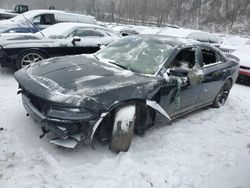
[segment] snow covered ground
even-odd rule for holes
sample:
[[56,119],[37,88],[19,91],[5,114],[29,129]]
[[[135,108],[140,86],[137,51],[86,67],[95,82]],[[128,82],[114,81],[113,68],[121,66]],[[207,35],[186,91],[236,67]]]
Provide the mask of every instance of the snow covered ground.
[[236,85],[232,89],[229,99],[224,107],[220,109],[210,108],[196,112],[174,122],[172,126],[160,126],[148,131],[144,137],[135,136],[130,149],[127,153],[113,154],[104,145],[97,145],[97,149],[93,150],[83,145],[75,150],[63,150],[48,143],[48,138],[41,139],[37,138],[41,133],[40,129],[30,118],[25,116],[26,113],[22,105],[20,96],[16,96],[17,84],[13,77],[13,71],[0,68],[0,188],[62,188],[89,187],[94,188],[115,187],[124,188],[137,187],[148,188],[153,187],[162,188],[250,188],[250,86]]

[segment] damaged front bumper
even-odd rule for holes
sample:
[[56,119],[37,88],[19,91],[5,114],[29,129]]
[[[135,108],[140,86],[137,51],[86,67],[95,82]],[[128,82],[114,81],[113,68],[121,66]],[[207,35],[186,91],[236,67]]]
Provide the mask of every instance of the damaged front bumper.
[[40,137],[43,137],[46,133],[51,132],[54,136],[55,134],[56,138],[49,141],[52,143],[56,145],[68,148],[75,148],[78,144],[83,142],[84,143],[93,147],[94,147],[93,142],[93,136],[96,129],[100,123],[100,119],[102,119],[102,117],[97,119],[86,122],[82,121],[68,120],[52,118],[50,118],[46,116],[37,109],[32,103],[28,97],[23,94],[22,93],[22,98],[23,104],[29,116],[30,115],[34,121],[40,125],[43,131],[43,135]]

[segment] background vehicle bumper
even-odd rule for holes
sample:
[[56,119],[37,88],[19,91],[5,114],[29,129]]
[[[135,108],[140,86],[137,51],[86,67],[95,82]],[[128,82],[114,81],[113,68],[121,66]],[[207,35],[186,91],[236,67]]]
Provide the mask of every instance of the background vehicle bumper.
[[239,74],[241,76],[245,76],[250,78],[250,67],[249,70],[244,69],[240,69]]

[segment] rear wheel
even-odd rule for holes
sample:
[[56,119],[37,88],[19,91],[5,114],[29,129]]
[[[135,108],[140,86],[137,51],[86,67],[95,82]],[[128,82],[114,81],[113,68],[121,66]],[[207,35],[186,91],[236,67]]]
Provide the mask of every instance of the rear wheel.
[[229,95],[230,89],[231,91],[232,84],[230,80],[226,80],[226,81],[217,95],[214,101],[213,105],[214,106],[212,107],[219,108],[224,105]]
[[127,152],[131,144],[134,131],[135,124],[136,120],[136,105],[129,105],[117,109],[116,111],[115,109],[115,114],[113,124],[113,128],[110,147],[111,151],[116,152]]
[[17,69],[20,69],[25,67],[33,63],[35,63],[42,60],[46,58],[46,57],[42,52],[36,51],[28,51],[30,52],[25,52],[19,56],[16,63]]

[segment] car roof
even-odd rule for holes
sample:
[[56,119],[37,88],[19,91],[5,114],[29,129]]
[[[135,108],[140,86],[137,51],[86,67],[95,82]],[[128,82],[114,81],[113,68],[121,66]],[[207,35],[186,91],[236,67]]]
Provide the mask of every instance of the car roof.
[[38,9],[36,10],[31,10],[24,13],[23,13],[28,19],[36,16],[42,14],[52,14],[57,13],[62,14],[66,14],[83,16],[91,18],[95,18],[94,17],[87,15],[76,13],[68,12],[60,10],[54,10],[42,9]]
[[50,33],[54,33],[58,35],[64,35],[66,32],[66,34],[71,31],[75,29],[82,29],[87,28],[100,29],[107,32],[113,33],[113,30],[112,30],[108,28],[92,24],[79,23],[69,22],[61,22],[63,23],[58,23],[51,26],[43,30],[42,29],[42,33],[49,37]]
[[158,32],[157,34],[162,35],[177,37],[187,38],[190,34],[194,32],[194,30],[186,29],[171,28],[167,27],[169,28],[166,28]]
[[175,37],[186,38],[190,38],[198,40],[199,38],[199,41],[208,41],[212,40],[217,42],[218,41],[219,41],[217,36],[211,33],[203,31],[197,30],[186,29],[180,28],[167,28],[160,31],[156,34],[170,36]]
[[[199,45],[203,45],[203,44],[195,40],[191,39],[177,38],[169,36],[161,35],[147,34],[143,34],[141,35],[137,35],[133,37],[149,38],[153,38],[163,40],[170,45],[175,47],[180,46],[188,46]],[[211,45],[206,45],[209,46]]]
[[58,27],[58,29],[66,27],[64,28],[73,28],[80,27],[93,28],[100,29],[108,31],[113,32],[113,30],[109,28],[101,26],[100,26],[93,24],[82,23],[68,22],[61,22],[63,23],[58,23],[51,26],[48,28],[52,28],[57,29]]

